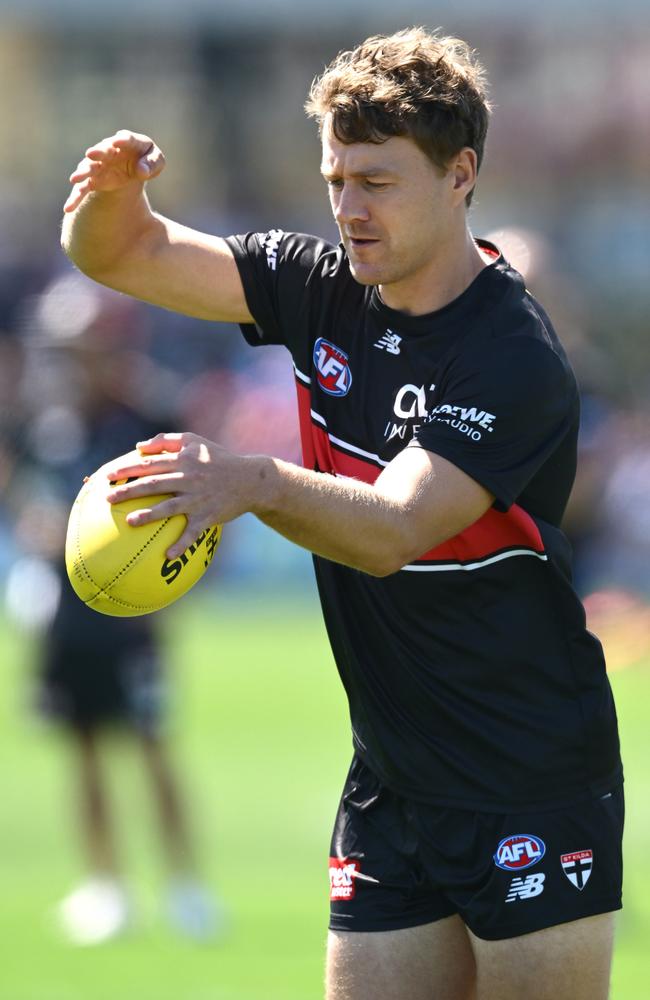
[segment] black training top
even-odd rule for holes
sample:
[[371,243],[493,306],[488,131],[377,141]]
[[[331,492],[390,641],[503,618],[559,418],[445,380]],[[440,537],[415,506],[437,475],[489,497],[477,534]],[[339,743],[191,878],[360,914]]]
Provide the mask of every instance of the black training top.
[[584,611],[572,587],[569,546],[559,527],[575,474],[579,405],[575,378],[549,320],[516,273],[491,244],[480,243],[495,259],[456,300],[434,313],[413,318],[385,307],[376,289],[360,285],[351,275],[345,250],[312,237],[275,231],[230,238],[255,326],[241,327],[249,344],[285,344],[293,355],[305,467],[372,483],[383,468],[404,446],[421,446],[446,458],[487,488],[497,499],[474,525],[388,577],[377,578],[319,557],[314,558],[320,595],[331,645],[349,701],[355,750],[389,788],[416,799],[481,810],[551,808],[579,798],[606,793],[621,777],[615,711],[599,642],[586,630]]

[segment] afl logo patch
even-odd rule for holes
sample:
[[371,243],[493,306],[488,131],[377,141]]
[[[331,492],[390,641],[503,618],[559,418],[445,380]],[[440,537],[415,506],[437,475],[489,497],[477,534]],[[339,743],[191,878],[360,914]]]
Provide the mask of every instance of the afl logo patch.
[[323,338],[319,338],[314,345],[313,360],[317,373],[318,384],[323,391],[332,396],[345,396],[349,392],[352,381],[352,377],[349,365],[348,355],[333,344]]
[[496,866],[504,870],[513,871],[519,871],[530,867],[540,861],[546,851],[546,847],[543,841],[535,835],[521,834],[519,835],[511,835],[501,840],[494,855],[494,861]]

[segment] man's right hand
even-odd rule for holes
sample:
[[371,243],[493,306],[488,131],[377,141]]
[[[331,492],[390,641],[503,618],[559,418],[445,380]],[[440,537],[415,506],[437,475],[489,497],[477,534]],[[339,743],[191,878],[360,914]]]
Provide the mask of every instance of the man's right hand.
[[87,275],[107,286],[155,305],[202,319],[240,323],[252,322],[238,270],[232,251],[224,239],[189,228],[152,211],[145,190],[146,182],[158,176],[166,165],[163,154],[148,136],[128,131],[120,131],[91,147],[70,178],[74,186],[66,202],[62,232],[62,246],[75,265]]
[[73,212],[90,192],[113,192],[134,182],[142,184],[158,176],[165,167],[165,159],[163,153],[148,136],[120,129],[115,135],[104,139],[89,148],[70,177],[73,188],[64,206],[64,212]]

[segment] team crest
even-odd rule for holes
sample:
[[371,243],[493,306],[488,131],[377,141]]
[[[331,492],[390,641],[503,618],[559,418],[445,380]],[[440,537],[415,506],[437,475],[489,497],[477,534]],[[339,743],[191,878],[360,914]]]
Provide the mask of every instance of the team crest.
[[323,338],[319,338],[314,345],[313,360],[317,373],[318,384],[323,391],[329,395],[337,397],[345,396],[349,392],[352,381],[352,376],[349,365],[348,355],[339,348]]
[[494,855],[494,861],[496,866],[504,870],[513,871],[519,871],[530,867],[542,859],[546,851],[545,843],[537,836],[525,834],[511,835],[501,840]]
[[574,887],[581,891],[583,890],[591,874],[593,865],[593,854],[592,850],[582,850],[561,855],[560,860],[564,873]]

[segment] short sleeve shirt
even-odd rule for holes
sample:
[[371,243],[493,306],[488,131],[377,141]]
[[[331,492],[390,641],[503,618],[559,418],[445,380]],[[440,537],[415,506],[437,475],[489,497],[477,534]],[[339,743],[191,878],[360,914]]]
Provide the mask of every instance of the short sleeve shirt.
[[314,556],[322,608],[336,663],[347,693],[356,752],[389,788],[419,800],[486,810],[553,806],[608,790],[621,774],[614,708],[599,642],[585,629],[584,611],[571,585],[569,546],[559,526],[575,475],[579,404],[576,380],[548,317],[526,289],[523,280],[491,244],[481,244],[494,259],[459,297],[437,312],[414,317],[387,308],[376,288],[359,285],[351,274],[344,249],[310,236],[273,231],[229,238],[255,324],[241,328],[249,344],[284,344],[291,353],[295,374],[304,463],[310,470],[372,482],[403,447],[422,447],[449,460],[494,495],[494,505],[476,523],[385,579]]

